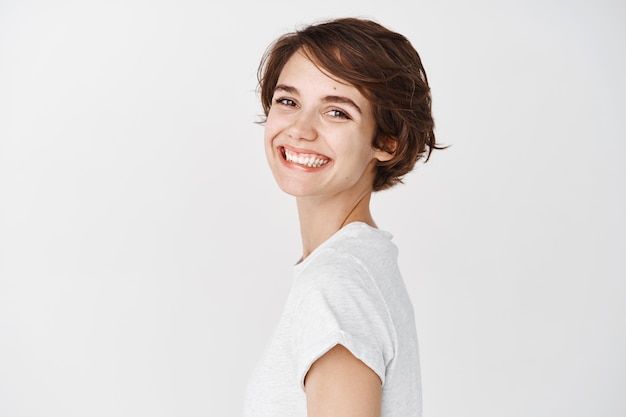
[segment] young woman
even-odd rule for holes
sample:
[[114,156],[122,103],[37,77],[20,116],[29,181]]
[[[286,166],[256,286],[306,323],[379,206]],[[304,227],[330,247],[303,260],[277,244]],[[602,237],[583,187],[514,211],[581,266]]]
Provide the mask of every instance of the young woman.
[[438,148],[433,131],[430,91],[420,57],[405,37],[369,20],[344,18],[313,25],[281,37],[272,44],[263,57],[259,71],[260,94],[265,115],[265,149],[268,162],[279,188],[296,197],[302,240],[302,257],[294,267],[293,286],[272,342],[249,384],[244,413],[245,417],[366,417],[421,416],[421,393],[418,348],[413,309],[397,265],[397,249],[388,233],[377,228],[369,209],[371,193],[393,186],[422,159]]

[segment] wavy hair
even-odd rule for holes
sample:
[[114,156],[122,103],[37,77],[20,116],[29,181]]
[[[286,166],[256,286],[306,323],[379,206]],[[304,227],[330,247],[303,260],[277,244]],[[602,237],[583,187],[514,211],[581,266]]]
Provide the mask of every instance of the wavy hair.
[[258,87],[265,121],[271,106],[275,87],[281,72],[286,63],[295,52],[300,50],[319,67],[338,80],[354,86],[369,100],[372,106],[376,127],[375,135],[372,139],[372,146],[394,155],[390,160],[378,163],[373,186],[374,191],[383,190],[401,182],[403,177],[413,169],[417,161],[423,158],[427,161],[433,149],[443,149],[436,143],[431,106],[431,94],[427,76],[418,53],[408,40],[401,34],[394,32],[371,20],[352,18],[340,18],[307,26],[302,29],[281,36],[270,45],[263,55],[258,70]]

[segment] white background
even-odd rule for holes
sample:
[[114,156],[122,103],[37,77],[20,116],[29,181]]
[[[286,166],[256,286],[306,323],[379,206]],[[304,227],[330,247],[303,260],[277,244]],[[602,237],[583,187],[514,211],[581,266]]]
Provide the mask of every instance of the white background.
[[279,34],[324,18],[352,15],[373,18],[408,37],[421,54],[432,85],[438,140],[451,145],[407,177],[404,186],[374,196],[374,216],[380,227],[392,232],[401,251],[400,262],[415,305],[423,366],[424,414],[428,417],[491,416],[626,416],[626,116],[626,6],[620,1],[380,1],[306,2],[266,1],[24,1],[0,1],[0,416],[239,416],[246,382],[276,322],[290,284],[290,267],[301,253],[293,199],[280,193],[265,165],[256,89],[256,67],[265,47]]

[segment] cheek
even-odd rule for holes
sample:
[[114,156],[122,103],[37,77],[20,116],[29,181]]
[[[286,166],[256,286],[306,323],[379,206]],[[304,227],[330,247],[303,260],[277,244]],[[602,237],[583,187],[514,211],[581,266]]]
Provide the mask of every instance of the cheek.
[[263,134],[264,142],[266,147],[268,147],[271,145],[272,139],[274,136],[274,130],[272,125],[268,123],[265,124]]
[[277,154],[274,143],[274,139],[275,139],[279,130],[274,121],[268,117],[268,119],[265,124],[263,136],[264,140],[264,146],[266,157],[271,166]]
[[279,130],[279,124],[277,118],[273,116],[271,110],[267,117],[266,121],[264,125],[264,137],[266,141],[271,141],[276,135]]

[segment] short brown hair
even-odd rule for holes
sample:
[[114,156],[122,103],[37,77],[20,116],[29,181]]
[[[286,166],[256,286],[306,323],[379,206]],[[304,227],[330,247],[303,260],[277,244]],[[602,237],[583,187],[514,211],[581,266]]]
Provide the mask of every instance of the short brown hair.
[[419,55],[409,41],[402,35],[392,31],[373,21],[354,18],[341,18],[311,25],[280,37],[271,44],[263,56],[258,71],[259,90],[264,113],[266,117],[271,107],[275,87],[283,67],[292,55],[299,50],[306,54],[315,64],[335,77],[354,86],[371,102],[376,124],[376,132],[372,141],[373,147],[393,153],[393,159],[378,164],[373,186],[374,191],[386,189],[402,181],[402,177],[413,169],[416,162],[425,156],[427,161],[433,149],[442,149],[435,141],[434,122],[431,112],[431,96],[426,74]]

